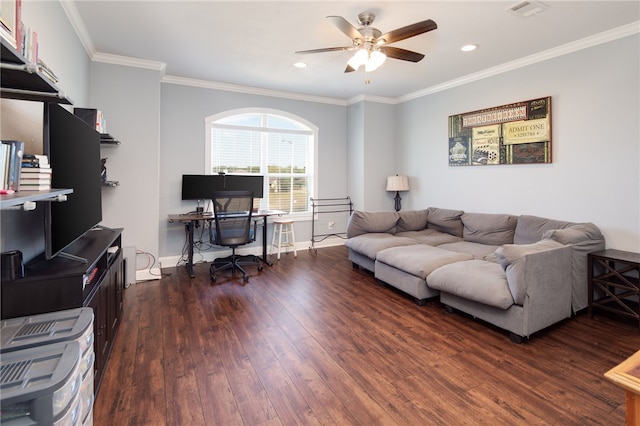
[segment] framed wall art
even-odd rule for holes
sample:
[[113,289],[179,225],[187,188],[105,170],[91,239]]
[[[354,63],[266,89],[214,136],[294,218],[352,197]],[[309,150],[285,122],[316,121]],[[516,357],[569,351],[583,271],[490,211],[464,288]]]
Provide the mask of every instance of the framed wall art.
[[526,101],[455,115],[449,117],[449,166],[497,165],[509,164],[551,163],[551,96],[537,99]]

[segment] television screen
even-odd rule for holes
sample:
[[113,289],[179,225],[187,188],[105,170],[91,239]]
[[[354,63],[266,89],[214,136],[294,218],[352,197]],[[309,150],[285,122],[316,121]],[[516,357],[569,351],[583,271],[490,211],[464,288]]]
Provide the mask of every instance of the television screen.
[[45,154],[48,155],[52,171],[51,188],[72,188],[74,193],[67,195],[67,201],[46,203],[45,218],[45,255],[47,259],[54,257],[96,225],[102,220],[101,185],[100,135],[83,121],[59,105],[46,103],[44,110],[44,142]]
[[182,200],[200,200],[211,199],[213,193],[217,191],[225,191],[248,190],[254,192],[254,198],[263,198],[263,190],[264,178],[260,175],[183,175],[182,180]]

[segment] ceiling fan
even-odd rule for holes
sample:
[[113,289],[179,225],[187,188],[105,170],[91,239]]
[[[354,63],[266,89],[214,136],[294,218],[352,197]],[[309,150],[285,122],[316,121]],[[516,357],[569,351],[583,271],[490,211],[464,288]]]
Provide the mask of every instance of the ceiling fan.
[[352,39],[352,46],[335,47],[298,51],[297,54],[304,54],[337,51],[355,51],[354,56],[348,61],[345,73],[356,71],[360,66],[364,66],[366,72],[375,71],[388,57],[413,62],[418,62],[424,58],[423,54],[396,47],[389,46],[389,44],[422,34],[437,29],[437,24],[430,19],[400,28],[384,34],[379,30],[371,26],[375,18],[375,14],[371,12],[363,12],[358,15],[358,21],[362,28],[356,28],[341,16],[326,16],[340,31]]

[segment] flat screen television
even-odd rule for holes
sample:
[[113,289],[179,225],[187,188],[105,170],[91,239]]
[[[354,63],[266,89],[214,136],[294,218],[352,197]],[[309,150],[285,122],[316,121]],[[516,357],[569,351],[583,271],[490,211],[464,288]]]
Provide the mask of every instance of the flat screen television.
[[228,191],[247,190],[253,192],[255,198],[263,198],[263,193],[264,177],[260,175],[234,175],[227,174],[223,175],[182,175],[182,200],[202,200],[211,199],[214,192],[227,190]]
[[52,171],[51,188],[72,188],[74,193],[68,195],[65,202],[51,202],[45,204],[45,257],[49,259],[61,253],[70,245],[102,221],[100,137],[99,133],[73,114],[57,104],[44,104],[44,153],[48,156]]

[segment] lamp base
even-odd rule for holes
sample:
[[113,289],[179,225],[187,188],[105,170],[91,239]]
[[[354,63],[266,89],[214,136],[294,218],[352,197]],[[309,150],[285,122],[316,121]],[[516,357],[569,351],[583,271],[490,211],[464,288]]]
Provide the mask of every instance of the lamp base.
[[401,198],[398,190],[394,199],[395,201],[395,211],[400,211],[401,209]]

